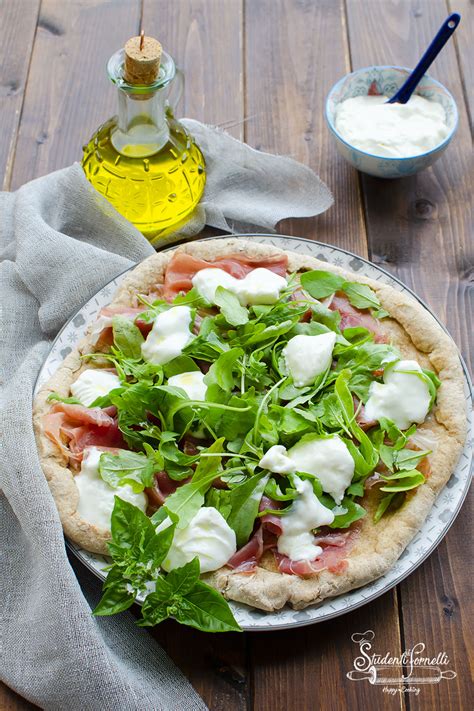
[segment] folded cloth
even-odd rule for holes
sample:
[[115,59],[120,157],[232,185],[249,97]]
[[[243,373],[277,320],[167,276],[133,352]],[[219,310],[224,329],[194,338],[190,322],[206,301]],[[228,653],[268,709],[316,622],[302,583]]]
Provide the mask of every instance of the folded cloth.
[[[16,193],[0,193],[1,280],[0,347],[3,389],[0,428],[3,436],[0,457],[0,678],[19,693],[48,711],[159,710],[182,711],[207,708],[183,676],[148,633],[136,627],[129,611],[114,618],[95,618],[90,615],[100,594],[100,584],[84,570],[76,576],[67,558],[60,521],[38,459],[32,426],[32,393],[36,376],[54,337],[71,315],[93,294],[116,275],[154,252],[151,246],[136,229],[125,220],[87,182],[78,164],[23,185]],[[236,218],[258,224],[268,231],[281,217],[315,214],[331,204],[329,191],[310,170],[290,160],[258,153],[220,132],[189,122],[204,150],[208,167],[208,181],[199,226],[205,220],[228,229]]]

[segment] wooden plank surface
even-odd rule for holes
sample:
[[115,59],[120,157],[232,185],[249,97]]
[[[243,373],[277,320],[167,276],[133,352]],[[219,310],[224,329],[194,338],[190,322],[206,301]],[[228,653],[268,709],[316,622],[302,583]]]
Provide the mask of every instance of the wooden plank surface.
[[345,163],[337,160],[335,147],[329,136],[323,115],[324,100],[331,86],[351,68],[345,28],[343,0],[247,0],[245,7],[245,38],[246,54],[245,77],[245,140],[252,146],[261,150],[286,154],[308,165],[317,171],[334,193],[335,205],[319,217],[302,220],[287,220],[280,225],[280,233],[294,234],[338,245],[366,256],[367,250],[357,174]]
[[[331,86],[350,69],[343,3],[330,0],[315,3],[310,0],[262,0],[246,3],[245,16],[246,62],[246,107],[245,140],[256,148],[289,155],[313,167],[334,191],[336,206],[321,216],[304,220],[286,221],[279,226],[280,231],[333,243],[365,256],[367,252],[366,232],[361,207],[357,174],[343,161],[337,160],[334,145],[329,139],[321,108]],[[333,697],[335,705],[342,702],[340,694],[344,689],[346,707],[363,707],[374,701],[373,689],[365,684],[348,683],[344,673],[352,668],[355,648],[346,630],[362,631],[373,628],[381,648],[401,650],[396,592],[390,592],[374,605],[352,613],[349,622],[332,622],[312,628],[290,632],[274,632],[270,643],[266,635],[256,635],[252,641],[252,664],[254,704],[263,709],[288,709],[294,699],[298,699],[298,708],[307,709],[329,708]],[[384,700],[392,710],[403,705],[403,698]],[[319,691],[323,679],[330,693],[320,696]]]
[[[257,148],[290,155],[314,168],[334,191],[336,205],[321,217],[281,223],[280,231],[332,243],[371,258],[412,285],[448,325],[467,358],[472,351],[472,328],[466,327],[465,316],[472,305],[472,220],[469,210],[473,188],[468,179],[471,147],[467,112],[472,99],[472,14],[467,0],[243,0],[50,0],[38,0],[4,0],[0,24],[1,96],[0,174],[12,189],[33,178],[80,159],[82,144],[102,121],[115,112],[116,94],[105,76],[105,61],[142,24],[147,33],[156,34],[186,72],[186,89],[178,113],[218,124]],[[466,561],[471,553],[467,531],[472,521],[472,506],[467,505],[440,548],[398,589],[343,617],[308,628],[270,634],[204,635],[169,622],[153,633],[214,711],[353,709],[469,709],[469,624],[472,617],[472,586]],[[414,64],[447,13],[449,3],[464,15],[455,40],[438,59],[431,72],[453,92],[461,112],[460,132],[446,155],[433,169],[402,181],[381,181],[361,176],[338,157],[323,120],[323,101],[332,84],[352,67],[376,63]],[[441,685],[425,685],[419,697],[384,694],[381,688],[349,681],[346,676],[359,649],[351,641],[351,633],[374,629],[376,652],[396,654],[420,641],[433,651],[445,650],[459,676]],[[35,708],[4,687],[0,689],[0,710],[17,711]],[[18,51],[14,39],[21,29],[24,50]]]
[[[467,321],[472,313],[472,266],[474,262],[472,231],[472,145],[462,83],[454,43],[450,42],[431,69],[432,75],[446,85],[455,97],[460,115],[458,134],[446,154],[431,168],[413,177],[402,180],[381,181],[366,176],[362,177],[369,245],[372,260],[397,275],[420,295],[449,328],[468,363],[472,361],[472,328]],[[410,697],[410,709],[465,709],[472,703],[468,656],[469,623],[473,615],[471,573],[463,561],[469,560],[472,552],[469,536],[464,535],[470,526],[472,507],[468,504],[441,545],[429,559],[400,586],[400,600],[403,617],[403,642],[407,649],[420,642],[433,651],[444,650],[452,661],[458,677],[438,685],[426,684],[419,697]],[[356,0],[347,0],[351,55],[354,66],[365,66],[370,63],[414,65],[447,14],[447,6],[443,0],[423,0],[382,3],[371,0],[361,3]],[[466,12],[458,31],[460,48],[464,45],[463,32],[469,33],[469,16]]]
[[0,174],[4,190],[9,189],[11,172],[13,164],[18,129],[20,121],[24,92],[31,56],[37,23],[40,0],[25,0],[20,4],[11,0],[3,4],[1,11],[0,34],[0,65],[1,69],[0,86],[0,99],[2,107],[0,114]]
[[12,190],[30,180],[81,159],[81,148],[100,124],[116,112],[116,92],[107,77],[105,69],[107,60],[132,35],[138,32],[141,12],[141,0],[116,0],[109,2],[97,0],[43,0],[41,7],[17,143],[11,185]]

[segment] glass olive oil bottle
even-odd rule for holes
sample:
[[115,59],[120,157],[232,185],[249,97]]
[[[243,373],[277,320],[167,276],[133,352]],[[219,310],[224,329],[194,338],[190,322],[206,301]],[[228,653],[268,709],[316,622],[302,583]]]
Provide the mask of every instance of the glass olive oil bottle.
[[199,148],[183,125],[173,117],[173,109],[182,94],[183,75],[176,67],[172,57],[162,51],[160,43],[144,35],[126,42],[125,48],[112,55],[107,67],[109,77],[118,89],[119,114],[101,125],[84,148],[82,164],[86,177],[97,190],[109,200],[120,213],[137,227],[151,243],[158,245],[172,241],[169,235],[177,230],[190,219],[203,193],[206,178],[204,158]]

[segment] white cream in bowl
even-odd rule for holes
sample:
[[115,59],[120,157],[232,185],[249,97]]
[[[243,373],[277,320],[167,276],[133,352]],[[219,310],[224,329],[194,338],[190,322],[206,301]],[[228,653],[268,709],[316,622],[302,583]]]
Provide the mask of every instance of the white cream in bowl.
[[445,113],[442,105],[418,95],[413,95],[406,104],[387,104],[388,97],[368,95],[353,97],[341,102],[337,107],[335,117],[335,127],[341,137],[355,148],[382,157],[402,158],[420,155],[433,149],[445,140],[449,134]]

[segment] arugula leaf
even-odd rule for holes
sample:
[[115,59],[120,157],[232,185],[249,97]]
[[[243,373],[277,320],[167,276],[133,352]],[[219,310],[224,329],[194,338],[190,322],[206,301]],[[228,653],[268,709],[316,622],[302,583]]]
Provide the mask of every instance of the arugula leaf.
[[[221,460],[220,456],[203,457],[202,454],[210,454],[210,455],[222,453],[222,449],[223,439],[219,439],[210,447],[201,454],[201,458],[192,478],[191,482],[180,487],[172,494],[167,497],[164,508],[169,512],[179,517],[178,528],[185,528],[204,503],[204,495],[216,477],[219,476],[219,471]],[[156,518],[154,514],[152,521]]]
[[75,404],[82,405],[81,401],[74,397],[64,397],[60,396],[57,392],[51,392],[48,397],[46,401],[59,402],[69,404]]
[[236,534],[237,544],[238,548],[242,547],[248,540],[252,532],[262,496],[269,478],[268,474],[259,473],[249,478],[241,484],[231,490],[229,498],[231,509],[227,522]]
[[341,529],[348,528],[351,524],[365,516],[367,512],[364,508],[347,496],[344,496],[343,500],[336,510],[345,509],[345,512],[337,513],[332,524],[329,525],[330,528]]
[[163,365],[163,369],[165,377],[168,378],[178,374],[195,371],[199,371],[199,368],[192,358],[186,355],[181,355],[176,357],[167,363]]
[[[293,500],[298,497],[298,492],[296,488],[294,488],[288,483],[283,492],[281,488],[281,484],[277,483],[276,479],[272,477],[268,481],[264,491],[265,495],[272,499],[276,501],[289,501]],[[279,480],[281,483],[282,478],[279,476]],[[283,478],[283,483],[285,480]]]
[[144,488],[152,486],[154,472],[163,467],[163,462],[161,457],[150,448],[152,456],[125,450],[121,450],[117,453],[107,452],[102,453],[99,460],[99,473],[102,479],[113,488],[117,488],[129,484],[135,493],[142,492]]
[[388,483],[380,488],[380,491],[389,492],[398,492],[411,490],[418,487],[425,482],[425,478],[422,473],[415,469],[409,470],[402,470],[386,476],[381,474],[381,478]]
[[331,330],[340,335],[339,325],[341,320],[341,314],[336,310],[332,310],[319,303],[315,303],[310,306],[312,313],[312,319],[324,325]]
[[207,385],[211,385],[217,383],[224,391],[229,392],[233,391],[235,385],[234,378],[234,373],[238,368],[239,359],[243,356],[244,352],[242,348],[233,348],[220,354],[215,362],[211,366],[208,372],[205,376],[204,381]]
[[406,496],[402,493],[391,493],[384,496],[380,501],[376,511],[373,517],[374,523],[378,523],[384,514],[388,511],[393,511],[401,507],[405,500]]
[[342,287],[342,289],[348,297],[351,304],[355,307],[362,310],[371,308],[380,309],[381,306],[378,298],[374,291],[367,285],[356,282],[345,282]]
[[214,300],[216,304],[220,309],[221,313],[229,325],[238,326],[246,324],[249,320],[249,314],[247,309],[241,305],[239,299],[235,294],[221,286],[216,289]]
[[112,321],[113,335],[115,346],[127,357],[137,359],[141,358],[141,347],[144,342],[144,338],[140,330],[130,319],[120,315],[114,315]]
[[223,518],[227,520],[232,508],[230,501],[230,490],[222,489],[211,487],[206,494],[205,499],[205,506],[213,507],[220,512]]
[[313,298],[322,299],[327,297],[340,290],[345,281],[344,278],[332,272],[321,270],[312,270],[314,271],[305,272],[301,275],[300,280],[303,287]]
[[167,431],[162,433],[159,446],[159,451],[163,459],[163,464],[162,468],[167,472],[170,477],[175,480],[182,480],[187,478],[192,475],[192,470],[191,465],[199,460],[200,454],[193,455],[189,455],[179,449],[175,439],[176,433]]

